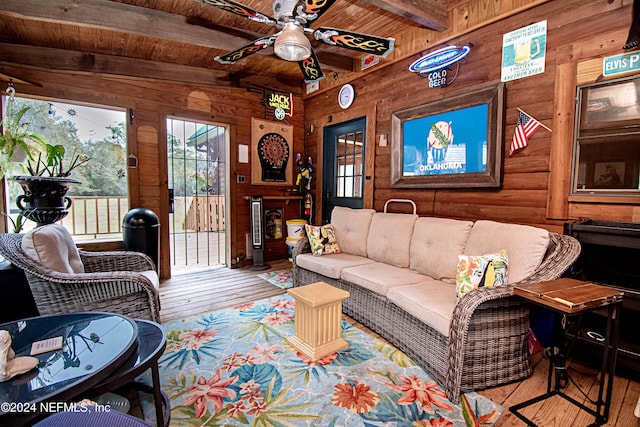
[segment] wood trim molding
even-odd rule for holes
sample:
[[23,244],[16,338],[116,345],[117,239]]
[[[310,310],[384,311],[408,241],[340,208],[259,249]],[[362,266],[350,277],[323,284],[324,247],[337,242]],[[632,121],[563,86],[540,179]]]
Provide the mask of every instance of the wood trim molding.
[[558,64],[556,68],[554,102],[553,132],[551,136],[551,144],[547,204],[546,219],[568,219],[569,211],[568,197],[570,192],[570,181],[574,133],[575,96],[576,86],[576,64],[572,62]]

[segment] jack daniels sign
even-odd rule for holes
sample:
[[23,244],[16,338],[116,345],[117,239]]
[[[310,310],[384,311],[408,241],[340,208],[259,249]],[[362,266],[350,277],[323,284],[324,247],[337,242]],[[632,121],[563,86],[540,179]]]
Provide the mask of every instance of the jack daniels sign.
[[273,91],[263,91],[262,104],[265,108],[265,118],[272,114],[277,120],[284,120],[286,116],[293,117],[293,97],[291,93],[286,94]]

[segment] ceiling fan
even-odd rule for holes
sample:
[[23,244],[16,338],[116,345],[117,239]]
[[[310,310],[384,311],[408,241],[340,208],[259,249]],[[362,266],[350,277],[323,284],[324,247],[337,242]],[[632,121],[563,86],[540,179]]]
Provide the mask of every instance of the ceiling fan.
[[277,27],[280,31],[275,34],[260,38],[240,48],[214,59],[223,64],[233,64],[248,56],[273,45],[275,54],[281,58],[290,61],[297,61],[304,76],[305,82],[321,80],[324,76],[317,58],[305,33],[312,34],[315,40],[330,45],[385,57],[394,49],[394,38],[385,38],[344,30],[327,27],[322,27],[314,29],[308,27],[319,18],[336,0],[274,0],[273,7],[274,18],[263,14],[232,0],[196,0],[198,1],[247,18],[254,21]]

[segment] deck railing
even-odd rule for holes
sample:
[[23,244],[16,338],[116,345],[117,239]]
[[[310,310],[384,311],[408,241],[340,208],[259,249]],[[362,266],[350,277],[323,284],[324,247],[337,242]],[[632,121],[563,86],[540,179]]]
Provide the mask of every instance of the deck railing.
[[111,235],[122,235],[122,220],[124,216],[128,211],[128,200],[127,196],[72,196],[73,202],[68,215],[61,222],[75,236],[84,236],[96,238]]

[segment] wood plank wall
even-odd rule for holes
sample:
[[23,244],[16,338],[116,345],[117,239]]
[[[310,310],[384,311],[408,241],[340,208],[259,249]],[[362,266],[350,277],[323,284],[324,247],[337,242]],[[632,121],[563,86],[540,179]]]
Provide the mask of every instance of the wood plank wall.
[[[135,154],[140,161],[137,169],[129,169],[130,179],[129,191],[131,207],[144,207],[152,210],[160,217],[161,245],[161,277],[168,278],[170,274],[168,211],[168,194],[166,134],[166,116],[171,115],[196,121],[204,121],[228,125],[230,130],[230,175],[231,211],[229,224],[233,233],[230,237],[230,265],[246,256],[245,234],[249,232],[249,205],[245,197],[254,195],[280,196],[294,185],[286,188],[251,184],[251,164],[237,162],[237,148],[239,144],[251,145],[251,117],[274,120],[272,114],[266,115],[261,102],[262,94],[244,89],[204,87],[138,79],[110,77],[43,70],[31,67],[8,66],[4,69],[12,75],[22,76],[25,80],[39,83],[43,87],[15,84],[16,95],[50,98],[74,102],[94,104],[134,110],[133,124],[128,126],[129,153]],[[299,97],[294,97],[294,117],[286,117],[294,129],[293,145],[289,161],[294,162],[296,152],[304,152],[303,103]],[[280,259],[286,255],[287,249],[283,239],[269,242],[264,259]],[[286,219],[299,218],[298,202],[277,201],[265,203],[265,207],[283,207]],[[114,243],[82,245],[89,250],[114,249]],[[243,175],[247,181],[243,184],[235,184],[238,175]]]
[[[485,219],[534,225],[561,233],[563,222],[568,219],[582,217],[627,221],[637,221],[640,213],[637,206],[627,200],[612,203],[607,199],[595,202],[569,202],[569,179],[573,141],[574,98],[579,65],[587,61],[601,61],[602,57],[622,53],[631,20],[631,0],[553,0],[450,40],[449,44],[462,45],[472,44],[473,48],[460,68],[458,78],[447,88],[428,89],[428,80],[407,71],[409,65],[418,58],[418,54],[351,81],[358,95],[351,109],[341,112],[336,100],[341,81],[335,82],[335,88],[305,99],[305,122],[317,129],[309,136],[308,149],[316,156],[321,157],[322,127],[366,115],[368,125],[375,125],[374,137],[367,140],[367,152],[375,152],[375,161],[365,174],[373,176],[373,194],[370,203],[376,210],[381,210],[388,198],[407,198],[416,201],[419,215],[474,219]],[[502,34],[547,19],[547,48],[545,73],[506,83],[503,183],[500,189],[434,189],[398,190],[390,187],[391,135],[391,114],[396,111],[466,93],[500,82]],[[528,147],[509,158],[508,153],[518,114],[516,108],[521,108],[549,127],[555,128],[553,134],[541,128],[532,136]],[[603,77],[593,74],[581,77],[581,83],[592,82]],[[381,135],[388,135],[389,144],[381,147],[378,142]],[[432,45],[431,51],[444,45]],[[316,215],[322,213],[317,206]]]

